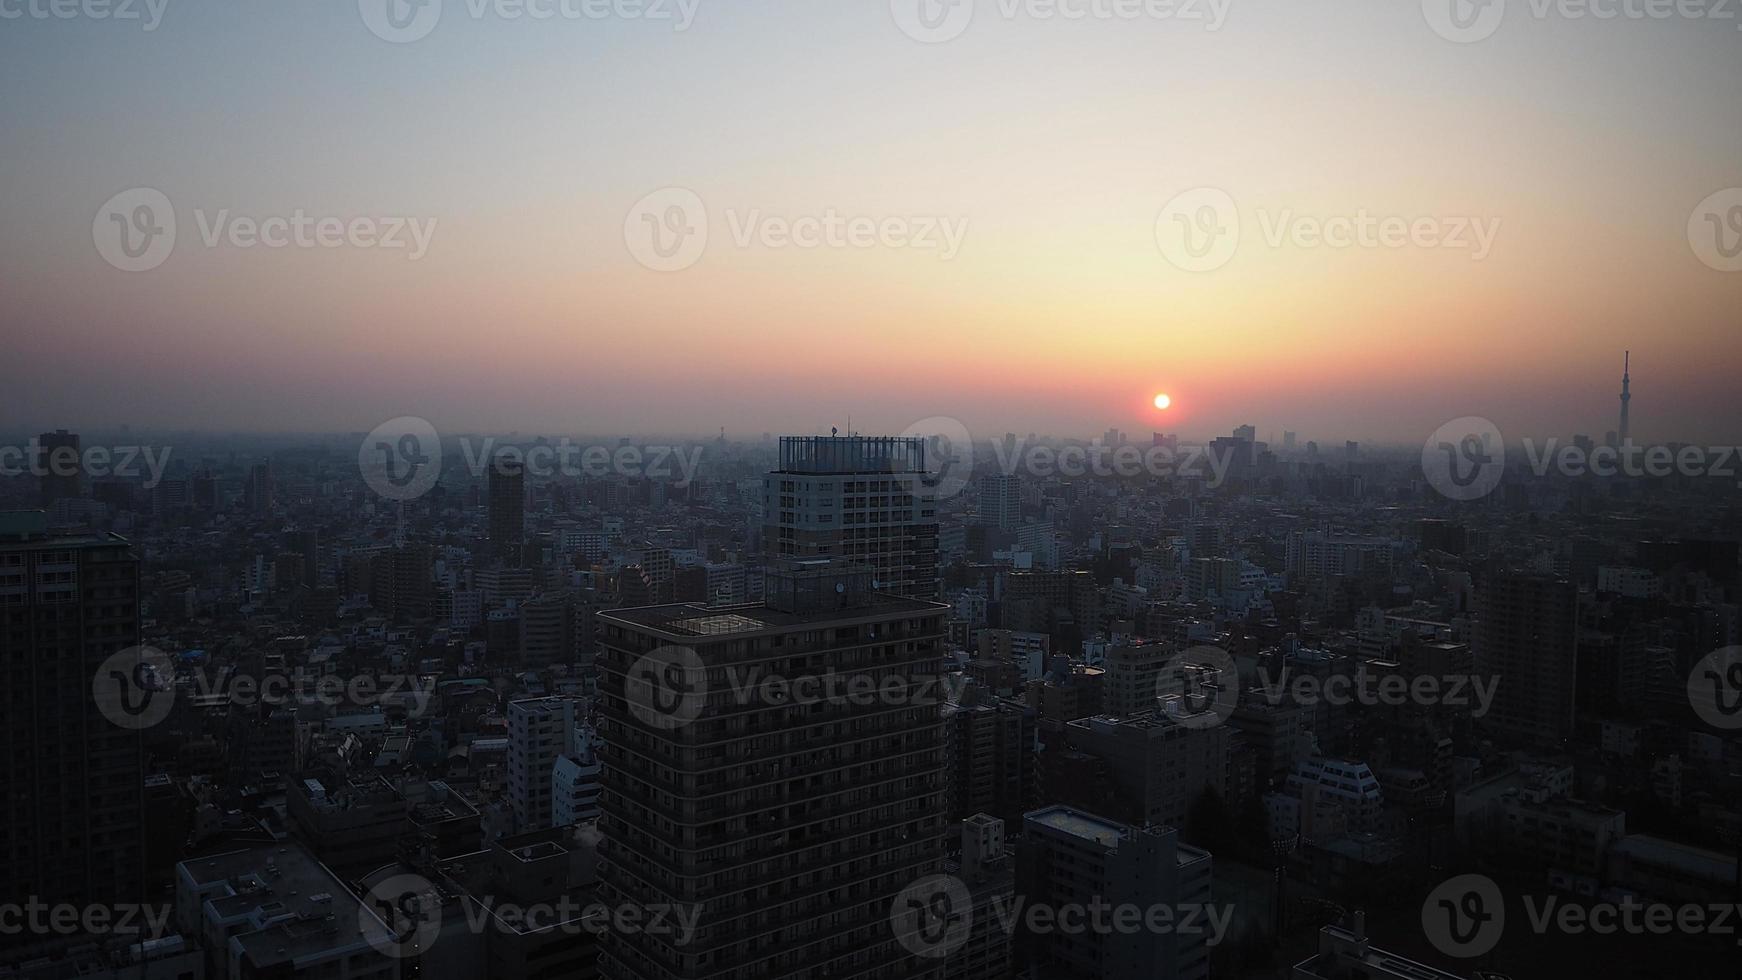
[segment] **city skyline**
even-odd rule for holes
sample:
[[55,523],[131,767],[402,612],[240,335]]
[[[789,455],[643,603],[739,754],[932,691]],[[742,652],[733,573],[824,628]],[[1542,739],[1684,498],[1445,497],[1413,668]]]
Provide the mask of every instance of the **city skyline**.
[[0,869],[0,980],[1537,980],[1548,977],[1735,977],[1742,893],[1742,0],[758,0],[335,0],[0,0],[0,390],[0,699],[9,740]]

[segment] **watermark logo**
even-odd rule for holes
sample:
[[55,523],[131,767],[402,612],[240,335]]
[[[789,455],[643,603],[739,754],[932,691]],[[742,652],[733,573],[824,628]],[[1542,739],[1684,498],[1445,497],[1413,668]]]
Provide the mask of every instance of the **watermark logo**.
[[[486,20],[548,22],[602,21],[608,19],[632,20],[672,24],[673,33],[685,32],[695,20],[701,0],[464,0],[464,15],[475,21]],[[442,16],[443,0],[359,0],[359,10],[365,24],[376,36],[393,43],[409,43],[423,39],[433,31]]]
[[170,257],[176,242],[176,220],[173,207],[167,196],[157,189],[141,187],[119,192],[106,201],[98,210],[93,222],[93,240],[100,256],[114,268],[127,272],[143,272],[157,268]]
[[[970,221],[964,217],[925,215],[850,215],[830,207],[817,214],[779,215],[759,208],[728,208],[723,212],[732,245],[740,249],[760,248],[768,250],[867,249],[876,248],[936,253],[943,261],[953,261],[963,245]],[[653,192],[634,204],[625,220],[624,237],[631,255],[644,266],[656,272],[678,272],[697,264],[709,245],[710,219],[706,205],[694,191],[672,187]]]
[[148,33],[157,30],[168,4],[168,0],[0,0],[0,20],[30,19],[35,20],[72,20],[79,19],[141,22],[143,31]]
[[432,32],[441,19],[444,0],[358,0],[358,8],[364,23],[372,33],[383,40],[393,43],[408,43],[420,40]]
[[1498,486],[1505,469],[1504,440],[1497,426],[1486,418],[1469,416],[1447,422],[1430,435],[1423,447],[1421,461],[1423,474],[1430,485],[1443,496],[1455,501],[1472,501],[1486,496]]
[[[1737,19],[1733,0],[1528,0],[1515,6],[1524,16],[1539,22],[1557,19],[1571,22],[1587,20],[1632,22],[1677,20],[1731,22]],[[1430,27],[1444,39],[1461,44],[1471,44],[1485,40],[1497,32],[1508,15],[1508,0],[1422,0],[1423,14]]]
[[1213,646],[1197,646],[1173,655],[1164,663],[1158,673],[1156,693],[1166,717],[1183,727],[1198,729],[1220,726],[1231,717],[1238,703],[1239,689],[1239,672],[1233,660],[1225,651]]
[[[410,717],[423,717],[433,699],[435,680],[406,673],[382,677],[364,673],[348,677],[316,671],[300,664],[289,672],[273,671],[259,675],[184,668],[187,692],[198,702],[212,703],[213,698],[234,706],[317,704],[332,708],[401,705]],[[119,727],[135,731],[153,727],[166,719],[180,693],[177,668],[169,656],[149,646],[124,650],[104,660],[93,677],[92,690],[101,713]]]
[[[88,445],[78,449],[70,445],[45,446],[38,437],[32,437],[22,446],[0,446],[0,476],[71,477],[82,476],[101,479],[112,476],[131,479],[143,476],[142,489],[151,490],[161,484],[173,448],[131,445],[115,446]],[[143,472],[138,465],[142,460],[145,465]]]
[[385,500],[409,501],[420,497],[434,487],[441,473],[442,450],[439,435],[431,423],[422,418],[406,416],[384,422],[369,433],[359,448],[358,459],[360,470],[366,485]]
[[896,24],[903,33],[914,40],[930,44],[943,43],[954,39],[964,33],[971,24],[974,13],[974,0],[890,0],[890,8]]
[[1209,272],[1221,268],[1233,259],[1241,241],[1241,217],[1233,196],[1217,188],[1201,187],[1178,194],[1164,205],[1157,217],[1154,230],[1156,242],[1164,257],[1177,268],[1189,272]]
[[706,666],[694,648],[675,645],[662,645],[637,660],[624,675],[624,696],[631,715],[642,723],[656,729],[668,731],[682,728],[697,719],[706,705],[708,690]]
[[[1628,894],[1616,901],[1566,901],[1560,895],[1521,895],[1524,918],[1521,926],[1536,935],[1640,935],[1737,936],[1737,923],[1742,921],[1742,905],[1727,902],[1671,904],[1643,900]],[[1482,957],[1494,949],[1508,928],[1504,897],[1496,883],[1485,875],[1469,874],[1448,880],[1430,893],[1423,905],[1422,920],[1426,936],[1435,947],[1448,956],[1467,959]],[[1516,918],[1510,925],[1520,927]]]
[[1713,194],[1697,205],[1689,219],[1688,230],[1689,241],[1697,257],[1710,268],[1722,272],[1742,272],[1742,188],[1730,188]]
[[[1264,246],[1270,249],[1395,250],[1407,248],[1469,253],[1473,261],[1484,261],[1492,252],[1502,225],[1501,218],[1457,215],[1384,215],[1361,208],[1351,213],[1318,215],[1262,208],[1255,211]],[[1164,257],[1173,265],[1187,272],[1212,272],[1228,264],[1242,245],[1243,218],[1237,203],[1227,192],[1213,188],[1197,188],[1173,197],[1158,213],[1154,235]]]
[[[194,215],[202,245],[207,248],[327,249],[348,248],[407,251],[409,260],[418,261],[427,254],[439,219],[392,216],[314,216],[299,208],[287,215],[272,215],[260,218],[232,214],[228,207],[212,212],[195,208]],[[93,240],[100,256],[115,268],[129,272],[150,271],[162,265],[172,254],[177,240],[177,217],[172,203],[162,192],[149,188],[136,188],[113,195],[98,211],[93,221]]]
[[971,435],[963,423],[953,417],[935,416],[915,422],[902,431],[901,438],[921,438],[925,444],[925,469],[914,489],[915,494],[933,500],[948,500],[963,491],[972,479],[975,466],[974,450]]
[[[1141,20],[1201,23],[1207,32],[1218,32],[1226,21],[1233,0],[991,0],[985,3],[989,13],[1009,22],[1023,20],[1044,23],[1057,22],[1074,23],[1086,21],[1130,23]],[[947,42],[961,36],[971,26],[977,0],[891,0],[891,10],[898,28],[910,38],[928,44]]]
[[67,903],[49,903],[35,895],[22,902],[0,903],[0,936],[83,936],[87,937],[118,936],[157,938],[164,937],[172,909],[170,905],[145,905],[134,903],[75,905]]
[[972,927],[972,897],[963,882],[955,876],[939,874],[920,879],[903,889],[894,899],[889,915],[891,926],[901,945],[914,955],[928,959],[941,959],[954,953],[968,940]]
[[[991,913],[984,921],[987,928],[1010,937],[1020,928],[1026,935],[1135,935],[1140,934],[1202,936],[1208,946],[1218,945],[1227,932],[1234,911],[1232,906],[1192,903],[1143,905],[1111,902],[1097,895],[1087,901],[1063,903],[1030,902],[1026,897],[994,893],[982,914]],[[890,923],[901,945],[914,955],[928,959],[946,958],[968,942],[976,922],[972,894],[959,877],[935,874],[913,883],[896,895],[890,910]]]
[[1428,24],[1439,36],[1454,43],[1467,44],[1480,42],[1494,35],[1502,25],[1506,14],[1506,0],[1421,0],[1422,12]]
[[677,272],[691,267],[702,259],[709,237],[709,221],[706,207],[698,194],[686,188],[668,187],[647,194],[630,209],[624,223],[624,239],[632,256],[645,267],[655,272]]
[[1088,477],[1128,480],[1150,477],[1164,479],[1170,478],[1207,479],[1206,486],[1216,488],[1224,484],[1236,461],[1237,451],[1231,447],[1219,452],[1214,447],[1160,445],[1142,446],[1132,443],[1110,445],[1097,441],[1087,445],[1073,444],[1062,445],[1032,444],[1024,437],[992,442],[993,462],[999,472],[1007,476],[1021,474],[1045,478],[1056,476],[1069,478]]
[[624,675],[624,697],[631,715],[651,728],[670,731],[690,724],[702,714],[713,694],[718,709],[746,707],[798,707],[936,706],[947,700],[959,700],[961,679],[950,675],[931,675],[915,678],[899,672],[841,672],[830,669],[821,673],[777,674],[756,666],[727,665],[715,677],[717,684],[711,685],[706,665],[692,648],[667,644],[639,658]]
[[119,651],[103,661],[93,676],[92,690],[99,712],[115,726],[130,730],[144,730],[161,722],[170,714],[174,699],[174,668],[167,654],[148,646],[136,646]]
[[1485,717],[1491,709],[1501,677],[1459,674],[1406,676],[1399,674],[1373,674],[1363,662],[1353,674],[1334,674],[1324,677],[1308,673],[1294,674],[1285,666],[1278,674],[1263,666],[1258,669],[1259,690],[1270,704],[1280,704],[1286,698],[1295,704],[1394,708],[1409,705],[1425,707],[1444,706],[1470,709],[1470,717],[1478,719]]
[[409,873],[391,876],[374,885],[363,898],[358,910],[359,928],[373,949],[393,959],[405,959],[427,952],[439,936],[441,929],[441,897],[432,884],[421,876]]
[[1742,646],[1732,646],[1717,650],[1701,659],[1694,667],[1689,676],[1688,693],[1690,704],[1701,719],[1714,728],[1728,730],[1742,729]]
[[[538,479],[561,477],[578,479],[617,476],[665,481],[678,488],[692,486],[701,466],[704,446],[579,444],[565,435],[552,443],[541,439],[532,445],[498,444],[496,437],[462,437],[454,439],[463,468],[475,479],[492,472]],[[408,501],[423,496],[438,482],[445,456],[439,435],[431,424],[420,417],[403,417],[383,423],[365,437],[358,451],[359,468],[366,485],[387,500]]]
[[1536,477],[1546,477],[1551,469],[1561,476],[1571,478],[1595,477],[1599,478],[1662,479],[1672,477],[1737,479],[1736,461],[1742,450],[1735,446],[1716,446],[1645,444],[1629,440],[1620,444],[1595,445],[1575,443],[1563,445],[1554,437],[1539,443],[1527,437],[1521,441],[1527,466]]
[[1438,950],[1451,957],[1472,958],[1484,955],[1493,949],[1504,932],[1505,908],[1503,895],[1498,885],[1490,878],[1476,873],[1453,878],[1441,884],[1427,896],[1422,909],[1422,923],[1425,935]]

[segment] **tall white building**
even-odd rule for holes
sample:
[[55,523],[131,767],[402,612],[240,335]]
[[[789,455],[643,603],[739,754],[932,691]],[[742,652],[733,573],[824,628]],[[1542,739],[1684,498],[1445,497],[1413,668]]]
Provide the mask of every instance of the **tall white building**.
[[580,722],[571,729],[567,745],[554,764],[552,794],[552,824],[563,827],[599,817],[600,775],[601,767],[596,750],[596,734],[590,726]]
[[550,827],[555,809],[554,796],[556,764],[573,743],[573,728],[583,719],[585,701],[575,697],[553,696],[511,702],[508,707],[508,790],[517,834]]
[[1015,475],[989,474],[979,478],[979,512],[982,523],[1005,530],[1012,530],[1019,523],[1021,499],[1019,478]]
[[844,557],[873,569],[877,590],[911,598],[934,599],[939,594],[937,501],[926,490],[925,439],[917,438],[849,436],[781,437],[779,469],[764,476],[764,547],[769,558]]

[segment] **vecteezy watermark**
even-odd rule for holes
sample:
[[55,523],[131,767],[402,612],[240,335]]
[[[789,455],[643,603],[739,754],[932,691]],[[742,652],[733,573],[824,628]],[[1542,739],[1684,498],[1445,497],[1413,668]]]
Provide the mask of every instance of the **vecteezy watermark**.
[[1028,445],[1025,437],[1010,441],[993,443],[993,451],[998,470],[1005,475],[1025,474],[1040,477],[1092,477],[1112,479],[1134,479],[1144,477],[1208,478],[1207,487],[1216,488],[1224,483],[1234,464],[1236,449],[1231,447],[1218,452],[1214,447],[1157,445],[1143,446],[1131,443],[1112,445],[1101,443],[1054,445]]
[[23,446],[0,446],[0,477],[32,476],[65,478],[79,476],[95,478],[116,477],[130,479],[144,477],[142,485],[145,490],[154,489],[161,481],[172,451],[171,447],[135,446],[44,446],[37,437],[30,437]]
[[1737,20],[1736,0],[1528,0],[1524,3],[1506,0],[1421,0],[1423,15],[1430,27],[1444,39],[1461,44],[1471,44],[1491,38],[1502,26],[1508,15],[1509,7],[1523,9],[1530,18],[1539,21],[1550,20],[1645,21],[1698,20],[1733,22]]
[[427,952],[440,935],[442,926],[442,897],[429,880],[419,875],[407,873],[391,876],[373,885],[360,901],[358,911],[358,929],[375,950],[393,959],[405,959]]
[[169,0],[0,0],[0,20],[30,19],[35,20],[73,20],[78,19],[104,21],[140,22],[143,32],[153,32],[160,25]]
[[1324,677],[1313,674],[1294,674],[1286,667],[1275,673],[1264,667],[1258,669],[1259,690],[1270,703],[1277,704],[1287,700],[1300,705],[1324,704],[1339,707],[1358,705],[1365,707],[1440,706],[1471,708],[1470,717],[1479,719],[1488,715],[1501,677],[1456,674],[1440,675],[1424,674],[1408,677],[1398,674],[1375,674],[1362,662],[1353,674],[1336,674]]
[[[462,928],[476,936],[492,931],[551,936],[600,936],[608,933],[668,936],[672,945],[685,946],[696,936],[702,906],[662,903],[613,905],[598,901],[579,901],[567,894],[551,901],[526,904],[500,900],[488,894],[477,899],[455,897],[463,912],[458,919],[448,919],[451,928]],[[359,927],[372,947],[391,958],[402,959],[429,953],[443,936],[443,894],[428,878],[408,872],[387,878],[372,886],[359,905]]]
[[1736,466],[1740,451],[1737,446],[1647,445],[1630,441],[1617,445],[1564,444],[1552,437],[1540,443],[1527,438],[1521,442],[1528,465],[1534,475],[1544,477],[1552,470],[1566,477],[1633,478],[1702,477],[1733,479],[1738,477]]
[[[1552,473],[1569,478],[1663,479],[1671,477],[1735,479],[1742,486],[1738,464],[1742,459],[1742,447],[1650,444],[1629,441],[1599,445],[1585,440],[1566,443],[1553,437],[1540,441],[1527,437],[1519,442],[1527,469],[1539,479]],[[1429,484],[1442,495],[1457,501],[1472,501],[1489,495],[1498,486],[1507,467],[1507,452],[1500,431],[1490,419],[1472,416],[1449,421],[1429,437],[1422,450],[1422,471]]]
[[134,188],[115,194],[99,208],[93,222],[93,240],[101,257],[112,266],[122,271],[139,272],[154,269],[167,260],[175,245],[177,230],[174,208],[165,194],[152,188]]
[[118,727],[130,730],[141,730],[155,726],[168,716],[173,706],[174,694],[174,667],[167,654],[152,647],[136,645],[112,654],[101,663],[92,680],[93,697],[102,716]]
[[633,717],[652,728],[669,731],[684,727],[699,718],[713,698],[716,708],[801,706],[929,706],[959,697],[961,681],[952,675],[913,677],[897,672],[871,673],[839,672],[831,669],[820,674],[782,675],[757,666],[728,665],[711,673],[694,648],[664,644],[637,659],[624,674],[624,700]]
[[[286,215],[258,217],[235,215],[226,207],[213,212],[196,208],[194,215],[201,242],[206,248],[327,249],[347,248],[407,251],[408,260],[417,261],[427,253],[439,219],[391,216],[314,216],[299,208]],[[93,239],[100,257],[119,270],[131,272],[149,271],[165,263],[178,242],[175,209],[166,195],[152,188],[135,188],[114,195],[99,208],[93,223]]]
[[[676,487],[689,487],[698,473],[704,446],[579,444],[567,437],[528,446],[500,445],[494,437],[473,438],[468,436],[455,439],[464,468],[475,478],[493,470],[536,478],[621,476],[668,480]],[[366,485],[385,499],[399,501],[417,500],[435,486],[442,470],[444,454],[441,438],[431,423],[419,417],[406,416],[384,422],[366,435],[358,450],[359,469]]]
[[1742,729],[1742,646],[1732,646],[1717,650],[1701,659],[1690,672],[1688,690],[1690,704],[1701,719],[1714,728],[1726,730]]
[[409,501],[421,497],[435,486],[441,474],[442,447],[439,435],[431,423],[422,418],[406,416],[384,422],[366,435],[358,451],[359,468],[366,485],[384,499],[396,501]]
[[332,707],[402,704],[411,717],[423,717],[434,692],[434,681],[413,675],[391,675],[380,678],[365,674],[347,678],[298,667],[289,672],[270,671],[262,674],[222,673],[190,665],[178,670],[168,655],[152,647],[134,647],[113,654],[102,663],[93,678],[93,694],[101,714],[114,725],[131,730],[144,730],[162,722],[170,713],[181,689],[178,680],[185,678],[191,695],[205,704],[216,700],[238,706],[316,704]]
[[949,416],[934,416],[908,425],[900,437],[922,439],[925,444],[924,477],[916,488],[916,494],[932,499],[949,499],[964,490],[978,471],[987,475],[1116,479],[1167,478],[1204,479],[1211,489],[1222,486],[1235,465],[1237,449],[1193,446],[1081,443],[1032,443],[1026,435],[993,442],[991,459],[984,461],[977,459],[972,439],[964,423]]
[[1233,659],[1221,648],[1206,645],[1193,647],[1173,655],[1161,667],[1156,676],[1156,695],[1164,714],[1175,723],[1188,728],[1211,728],[1226,722],[1237,708],[1239,695],[1239,671]]
[[[775,215],[762,209],[729,207],[723,211],[732,244],[739,249],[893,249],[935,253],[944,261],[953,260],[960,251],[968,229],[968,218],[931,215],[848,215],[830,207],[819,214]],[[670,186],[651,193],[635,203],[624,220],[624,238],[630,254],[647,269],[660,272],[677,272],[695,265],[705,254],[710,238],[710,218],[705,203],[694,191]]]
[[[914,422],[901,432],[900,437],[921,439],[924,451],[924,460],[914,489],[915,495],[934,501],[951,499],[965,489],[972,478],[976,464],[972,437],[965,425],[957,419],[945,416],[934,416]],[[902,465],[898,460],[891,460],[892,470]]]
[[960,879],[952,875],[936,874],[914,881],[895,896],[889,914],[891,928],[901,945],[911,953],[924,959],[940,959],[950,956],[971,937],[973,918],[972,894]]
[[476,902],[467,903],[465,917],[467,928],[478,935],[489,928],[563,935],[645,934],[669,937],[670,944],[681,947],[694,940],[702,906],[665,903],[611,905],[600,901],[584,902],[565,896],[551,902],[528,904],[501,901],[487,894]]
[[1505,905],[1503,893],[1495,882],[1483,875],[1469,874],[1449,879],[1430,892],[1423,904],[1421,919],[1425,936],[1439,950],[1449,956],[1460,958],[1472,958],[1485,955],[1499,942],[1505,926]]
[[[465,13],[475,22],[489,18],[505,21],[564,22],[618,20],[669,23],[674,33],[686,31],[694,23],[701,0],[464,0]],[[445,0],[357,0],[363,23],[379,38],[394,43],[411,43],[427,37],[441,21]]]
[[1497,426],[1485,417],[1468,416],[1447,422],[1429,436],[1422,450],[1422,471],[1429,485],[1445,497],[1456,501],[1472,501],[1486,496],[1498,486],[1505,469],[1504,439]]
[[33,895],[24,901],[0,903],[0,935],[9,936],[136,936],[163,937],[172,911],[171,906],[129,903],[79,905],[47,902]]
[[890,0],[890,9],[896,25],[907,36],[922,43],[935,44],[954,40],[969,29],[978,8],[983,7],[1006,21],[1029,20],[1040,22],[1110,21],[1128,23],[1141,20],[1170,21],[1199,24],[1208,32],[1219,31],[1226,21],[1233,0]]
[[1742,188],[1730,188],[1712,194],[1696,206],[1689,219],[1688,230],[1689,241],[1697,257],[1710,268],[1722,272],[1742,272]]
[[[1362,207],[1350,215],[1302,215],[1291,209],[1259,209],[1256,213],[1263,241],[1268,248],[1394,250],[1408,248],[1468,253],[1474,262],[1485,260],[1491,253],[1503,222],[1498,217],[1377,215]],[[1197,188],[1177,194],[1162,207],[1155,222],[1155,237],[1159,250],[1171,264],[1187,272],[1209,272],[1226,266],[1240,249],[1244,219],[1232,195],[1218,188]]]
[[[1055,904],[1029,901],[1026,897],[996,893],[982,912],[992,914],[991,927],[1007,936],[1021,930],[1028,935],[1176,935],[1203,938],[1205,945],[1216,946],[1225,936],[1234,911],[1233,906],[1202,903],[1115,903],[1096,896],[1087,901]],[[938,874],[917,880],[895,896],[888,917],[897,941],[914,956],[939,960],[957,951],[970,939],[976,915],[970,890],[963,881],[952,875]]]
[[[1597,934],[1736,936],[1742,923],[1742,905],[1725,902],[1672,904],[1644,901],[1629,895],[1617,901],[1577,902],[1563,900],[1559,895],[1521,895],[1527,927],[1538,936],[1553,933],[1572,935]],[[1491,952],[1506,932],[1507,920],[1504,896],[1496,882],[1480,874],[1466,874],[1444,882],[1429,894],[1422,908],[1423,931],[1431,943],[1444,954],[1458,958],[1477,958]]]

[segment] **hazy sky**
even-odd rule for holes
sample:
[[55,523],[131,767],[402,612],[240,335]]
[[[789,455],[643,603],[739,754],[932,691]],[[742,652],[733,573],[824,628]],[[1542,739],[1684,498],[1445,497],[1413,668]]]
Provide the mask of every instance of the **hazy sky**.
[[[425,416],[443,429],[750,433],[843,425],[897,431],[926,416],[957,416],[977,432],[1224,431],[1242,422],[1306,437],[1418,440],[1450,417],[1483,414],[1519,436],[1612,428],[1623,348],[1633,348],[1636,435],[1733,441],[1742,411],[1742,272],[1714,269],[1742,229],[1742,190],[1718,198],[1712,226],[1696,210],[1742,182],[1742,20],[1579,17],[1513,0],[1492,36],[1473,44],[1446,39],[1417,0],[1218,0],[1226,21],[1210,30],[1208,0],[1164,18],[1113,0],[1059,0],[1089,17],[1043,19],[1049,0],[979,0],[959,37],[922,44],[898,25],[963,23],[912,19],[910,0],[700,0],[686,29],[645,15],[595,18],[601,0],[531,0],[556,17],[513,16],[520,0],[443,0],[420,11],[405,44],[377,37],[386,0],[167,0],[159,23],[45,16],[50,0],[0,0],[0,368],[8,423],[362,431],[397,415]],[[162,192],[175,213],[174,249],[150,271],[122,272],[99,250],[112,197],[138,187]],[[677,272],[649,269],[643,200],[673,186],[701,201],[708,233],[698,260]],[[373,233],[329,247],[248,247],[234,221],[300,213],[310,219],[378,219]],[[1191,271],[1167,236],[1221,224],[1190,195],[1182,226],[1166,208],[1201,187],[1233,202],[1239,248],[1209,271]],[[1326,219],[1363,217],[1412,229],[1404,241],[1330,249],[1313,240]],[[838,244],[793,248],[776,220],[840,219]],[[698,224],[666,194],[649,215],[662,234]],[[368,247],[404,218],[406,248]],[[1176,399],[1167,415],[1147,407],[1158,390]],[[413,259],[412,226],[428,232],[426,253]]]

